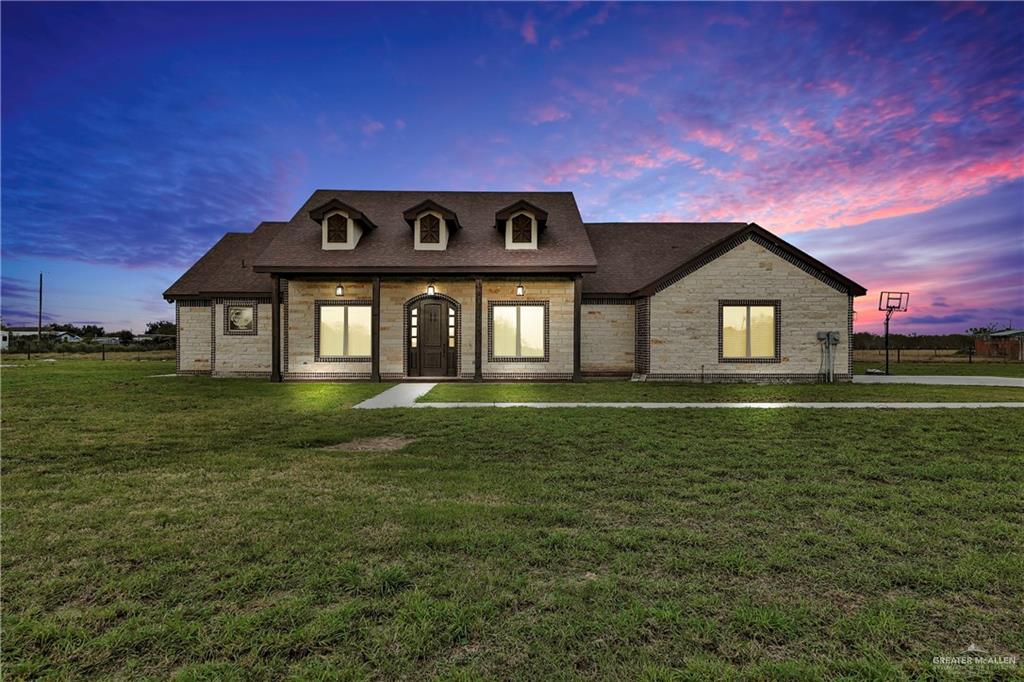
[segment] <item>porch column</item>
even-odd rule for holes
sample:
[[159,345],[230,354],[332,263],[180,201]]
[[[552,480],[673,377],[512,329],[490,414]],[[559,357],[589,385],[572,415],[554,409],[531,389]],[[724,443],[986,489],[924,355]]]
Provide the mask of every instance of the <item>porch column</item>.
[[271,382],[281,382],[281,323],[280,300],[280,279],[278,274],[272,274],[271,308],[272,330],[272,359]]
[[582,275],[576,275],[574,278],[574,306],[573,329],[574,333],[573,344],[573,381],[580,381],[582,377],[581,374],[581,316],[582,294]]
[[482,381],[482,278],[475,278],[475,342],[474,346],[475,354],[474,377],[474,381]]
[[379,276],[374,276],[372,281],[371,324],[372,328],[371,339],[371,381],[379,383],[381,381],[380,372],[380,288],[381,281]]

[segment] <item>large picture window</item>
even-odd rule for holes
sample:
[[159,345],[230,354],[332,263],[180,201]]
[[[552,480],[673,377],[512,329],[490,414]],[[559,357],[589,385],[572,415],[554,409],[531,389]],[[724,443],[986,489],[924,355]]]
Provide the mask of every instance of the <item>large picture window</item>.
[[720,361],[776,362],[779,360],[779,303],[775,301],[722,301],[720,305]]
[[371,355],[371,306],[367,304],[344,304],[317,302],[316,335],[316,361],[325,361],[367,360]]
[[548,333],[549,327],[547,302],[509,302],[490,302],[489,307],[489,360],[494,361],[508,360],[513,361],[546,361],[548,356]]

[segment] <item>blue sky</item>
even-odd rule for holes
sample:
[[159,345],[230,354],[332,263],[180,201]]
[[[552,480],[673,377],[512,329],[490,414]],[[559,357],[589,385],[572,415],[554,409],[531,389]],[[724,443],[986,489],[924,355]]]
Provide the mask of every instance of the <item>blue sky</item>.
[[[34,318],[34,285],[40,269],[47,275],[47,319],[142,329],[146,321],[174,316],[159,293],[226,231],[249,231],[262,219],[287,219],[316,187],[420,189],[571,189],[588,220],[746,220],[786,236],[871,289],[911,289],[915,298],[901,326],[921,332],[950,331],[998,320],[1024,324],[1024,89],[1024,9],[1016,4],[325,4],[2,4],[2,286],[4,320],[16,324]],[[877,330],[872,300],[858,300],[857,327]]]

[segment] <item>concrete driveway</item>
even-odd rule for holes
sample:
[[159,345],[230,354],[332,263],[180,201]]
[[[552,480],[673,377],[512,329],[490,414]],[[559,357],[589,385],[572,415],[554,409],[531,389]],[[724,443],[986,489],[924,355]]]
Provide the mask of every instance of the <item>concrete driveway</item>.
[[1004,386],[1024,388],[1024,379],[1020,378],[985,376],[947,376],[925,375],[920,376],[906,375],[897,376],[873,375],[855,375],[852,383],[867,384],[913,384],[991,386]]

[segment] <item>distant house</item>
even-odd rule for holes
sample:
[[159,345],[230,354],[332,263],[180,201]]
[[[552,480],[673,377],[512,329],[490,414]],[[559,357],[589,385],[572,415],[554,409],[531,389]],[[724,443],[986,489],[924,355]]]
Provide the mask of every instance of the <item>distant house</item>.
[[7,350],[9,346],[9,338],[10,332],[6,330],[2,330],[0,333],[0,350]]
[[[51,339],[60,343],[80,343],[84,338],[70,332],[53,330],[43,329],[41,333],[44,338]],[[4,332],[9,333],[11,338],[22,337],[38,337],[40,332],[34,327],[12,327]]]
[[135,336],[133,340],[140,343],[160,343],[175,340],[175,334],[144,334]]
[[975,339],[975,354],[984,357],[1001,357],[1024,362],[1024,329],[1007,329],[989,334],[985,337],[979,337]]
[[93,343],[101,345],[119,345],[121,342],[120,338],[116,337],[105,336],[103,337],[97,337],[93,339]]

